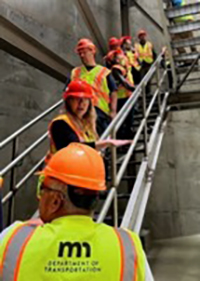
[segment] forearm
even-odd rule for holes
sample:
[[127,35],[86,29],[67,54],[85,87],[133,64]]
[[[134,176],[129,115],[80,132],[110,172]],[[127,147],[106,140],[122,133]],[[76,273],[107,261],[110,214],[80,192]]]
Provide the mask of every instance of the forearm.
[[109,98],[111,98],[110,105],[110,110],[112,114],[116,114],[117,110],[117,92],[115,91],[111,93],[111,97]]

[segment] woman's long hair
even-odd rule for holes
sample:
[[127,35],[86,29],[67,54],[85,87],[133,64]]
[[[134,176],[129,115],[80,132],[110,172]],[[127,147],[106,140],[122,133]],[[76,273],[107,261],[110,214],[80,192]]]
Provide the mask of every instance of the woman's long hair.
[[[83,117],[83,122],[84,130],[92,132],[94,136],[98,139],[99,137],[97,133],[96,126],[96,121],[97,117],[95,109],[93,105],[92,106],[92,102],[90,99],[90,105],[89,103],[88,109],[84,116]],[[68,101],[70,98],[70,97],[65,100],[65,107],[66,111],[70,113],[73,117],[74,115],[74,113],[73,113],[69,104]]]

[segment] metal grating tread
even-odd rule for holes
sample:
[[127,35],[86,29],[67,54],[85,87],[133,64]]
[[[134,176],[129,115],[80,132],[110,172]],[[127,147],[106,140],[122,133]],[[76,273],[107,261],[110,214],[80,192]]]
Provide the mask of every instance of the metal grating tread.
[[193,31],[198,30],[200,29],[200,20],[196,21],[186,22],[185,23],[177,24],[170,26],[169,29],[170,34],[177,34],[189,31]]
[[199,3],[195,3],[186,5],[180,7],[176,7],[168,9],[165,11],[167,18],[172,19],[188,15],[194,15],[200,13],[200,2],[197,2]]
[[200,45],[200,37],[195,37],[197,38],[193,37],[195,38],[180,40],[172,41],[172,48],[176,49],[177,48],[184,47],[188,47],[193,46]]
[[199,54],[200,53],[187,53],[183,54],[174,56],[174,60],[178,62],[187,61],[187,60],[191,60],[191,61],[196,59]]

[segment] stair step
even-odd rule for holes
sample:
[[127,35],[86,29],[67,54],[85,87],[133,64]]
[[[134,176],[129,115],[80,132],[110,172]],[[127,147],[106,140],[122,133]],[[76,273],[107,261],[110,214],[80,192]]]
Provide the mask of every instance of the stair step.
[[[186,66],[188,67],[177,67],[176,70],[178,74],[183,74],[187,72],[189,70],[190,66]],[[191,72],[199,72],[200,68],[200,66],[195,66],[192,70]]]
[[166,10],[165,12],[167,17],[170,19],[172,19],[180,17],[187,15],[194,15],[200,13],[200,3],[198,2],[199,3],[195,3],[182,6],[178,7],[171,8]]
[[129,199],[130,198],[130,194],[118,194],[118,199]]
[[169,27],[169,32],[172,34],[177,34],[189,31],[194,31],[200,29],[200,20],[196,21],[186,22],[185,23],[177,24]]
[[[141,114],[136,115],[134,116],[134,120],[140,120],[140,122],[143,118],[143,115]],[[155,118],[159,115],[156,113],[152,113],[148,116],[151,117],[155,117]]]
[[196,59],[199,54],[200,53],[187,53],[183,54],[174,56],[174,60],[178,62],[186,61],[188,60],[192,61]]
[[[136,176],[123,176],[122,179],[122,181],[135,180],[136,178]],[[108,177],[107,181],[111,181],[112,180],[111,177]]]
[[188,47],[200,45],[200,37],[195,37],[197,38],[193,37],[195,38],[181,40],[177,40],[172,42],[172,48],[174,49],[182,47]]

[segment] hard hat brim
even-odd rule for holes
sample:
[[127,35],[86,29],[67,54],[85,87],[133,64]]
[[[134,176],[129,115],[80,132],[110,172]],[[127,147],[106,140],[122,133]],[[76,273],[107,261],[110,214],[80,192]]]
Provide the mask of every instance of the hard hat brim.
[[105,191],[107,188],[104,180],[100,185],[98,179],[97,180],[93,180],[88,178],[84,178],[79,176],[69,175],[58,173],[56,173],[47,167],[44,167],[46,168],[42,171],[35,174],[36,175],[41,176],[39,175],[43,175],[46,177],[50,177],[59,180],[64,183],[68,185],[72,185],[81,188],[96,191]]
[[86,92],[72,92],[74,93],[70,93],[63,97],[65,101],[68,97],[82,98],[93,99],[93,95],[85,93]]

